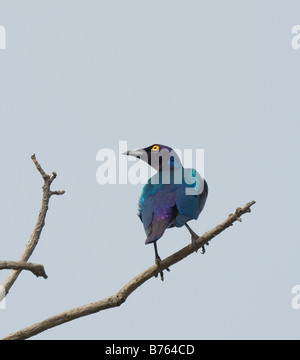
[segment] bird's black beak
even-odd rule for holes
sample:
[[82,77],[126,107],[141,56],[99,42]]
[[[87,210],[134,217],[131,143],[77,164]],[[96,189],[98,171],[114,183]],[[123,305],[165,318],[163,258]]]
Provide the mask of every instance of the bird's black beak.
[[135,150],[130,150],[123,153],[123,155],[133,156],[136,157],[140,157],[145,156],[146,152],[142,149],[139,149]]

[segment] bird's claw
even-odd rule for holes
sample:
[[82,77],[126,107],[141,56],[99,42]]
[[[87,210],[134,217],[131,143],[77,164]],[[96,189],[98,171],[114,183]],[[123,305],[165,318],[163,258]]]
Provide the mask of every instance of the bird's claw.
[[[161,281],[164,281],[164,277],[163,272],[160,272]],[[156,274],[155,277],[156,279],[158,276],[158,274]]]
[[196,235],[191,235],[191,241],[192,245],[195,250],[196,253],[198,250],[197,246],[196,245],[196,241],[198,238],[198,236]]
[[[198,250],[197,246],[196,245],[196,241],[199,237],[197,235],[195,236],[192,235],[192,245],[195,250],[196,253]],[[202,249],[201,252],[203,254],[207,253],[206,252],[205,245],[207,245],[208,247],[209,243],[208,242],[200,248]]]
[[203,254],[207,253],[206,252],[205,246],[209,246],[209,242],[206,242],[208,243],[204,243],[206,244],[202,246],[202,250],[201,253]]
[[[161,266],[160,265],[161,260],[159,256],[157,258],[156,256],[155,263],[157,266]],[[161,280],[164,281],[164,275],[162,270],[160,273]],[[170,272],[170,268],[169,270],[168,266],[165,270],[169,272]],[[156,274],[155,277],[156,279],[158,276],[158,274]]]

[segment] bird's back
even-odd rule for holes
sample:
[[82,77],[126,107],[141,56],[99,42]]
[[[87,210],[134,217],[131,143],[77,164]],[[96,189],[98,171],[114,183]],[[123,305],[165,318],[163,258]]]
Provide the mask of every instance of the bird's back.
[[[162,172],[155,174],[144,187],[142,193],[140,201],[139,215],[143,223],[147,236],[146,244],[156,241],[162,236],[166,228],[175,226],[179,227],[183,226],[186,222],[192,219],[197,219],[204,206],[208,192],[207,184],[194,169],[185,169],[185,173],[181,172],[171,176],[169,185],[162,182],[163,176]],[[192,194],[186,195],[190,192]]]

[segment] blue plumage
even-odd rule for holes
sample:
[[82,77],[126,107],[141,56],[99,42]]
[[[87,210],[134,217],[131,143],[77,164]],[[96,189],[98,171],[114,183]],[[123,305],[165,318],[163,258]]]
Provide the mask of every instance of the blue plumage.
[[197,236],[186,223],[192,219],[196,220],[203,209],[208,195],[208,186],[195,169],[184,169],[175,151],[167,146],[157,144],[146,148],[127,152],[127,155],[135,156],[145,161],[158,171],[154,176],[149,179],[142,192],[139,205],[139,214],[140,218],[143,223],[147,238],[145,243],[148,244],[153,242],[155,247],[156,260],[158,263],[160,259],[157,252],[156,241],[161,238],[167,228],[186,226],[192,235],[193,242]]
[[[194,185],[187,184],[182,176],[182,184],[177,184],[172,181],[173,172],[171,168],[171,184],[158,184],[152,184],[153,177],[149,179],[148,183],[144,186],[140,201],[140,217],[142,221],[147,235],[146,244],[156,241],[161,237],[166,229],[174,226],[181,227],[190,220],[198,218],[205,204],[208,192],[207,183],[201,179],[200,175],[193,169],[184,169],[194,173],[193,177]],[[195,189],[197,184],[203,184],[201,193],[199,195],[197,189]],[[194,190],[195,194],[187,195],[186,192],[187,188]]]

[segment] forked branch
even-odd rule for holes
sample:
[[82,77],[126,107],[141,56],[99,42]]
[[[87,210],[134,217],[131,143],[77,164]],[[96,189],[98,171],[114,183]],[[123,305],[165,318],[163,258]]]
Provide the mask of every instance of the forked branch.
[[[19,260],[19,263],[23,263],[27,262],[30,257],[35,249],[37,245],[40,238],[41,233],[45,224],[45,221],[48,209],[49,201],[52,195],[61,195],[65,193],[65,191],[51,191],[50,186],[57,175],[54,171],[51,176],[46,173],[38,162],[34,153],[31,157],[37,169],[41,175],[44,181],[41,207],[39,214],[38,219],[33,232],[28,242],[24,251]],[[24,268],[18,266],[18,269],[11,272],[3,284],[5,291],[6,296],[18,277],[20,273]]]

